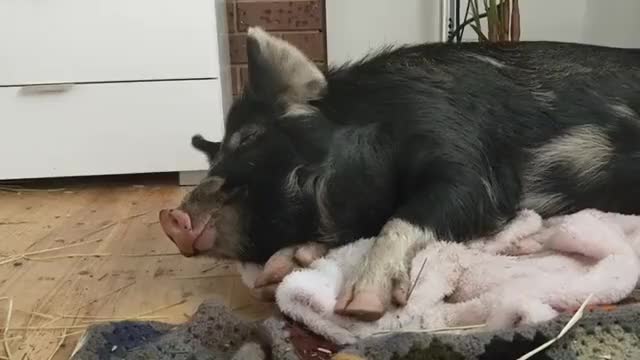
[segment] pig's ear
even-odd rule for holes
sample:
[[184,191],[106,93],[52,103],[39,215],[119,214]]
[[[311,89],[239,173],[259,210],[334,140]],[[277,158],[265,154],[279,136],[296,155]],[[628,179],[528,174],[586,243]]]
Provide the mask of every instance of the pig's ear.
[[205,139],[200,135],[193,135],[191,142],[193,147],[205,153],[210,162],[211,162],[218,152],[220,148],[221,142],[212,142]]
[[248,28],[247,46],[249,81],[249,86],[252,93],[265,100],[271,100],[282,101],[286,104],[292,106],[305,104],[309,101],[320,98],[325,91],[327,83],[325,77],[318,67],[310,60],[296,47],[285,41],[269,34],[259,27],[252,27]]

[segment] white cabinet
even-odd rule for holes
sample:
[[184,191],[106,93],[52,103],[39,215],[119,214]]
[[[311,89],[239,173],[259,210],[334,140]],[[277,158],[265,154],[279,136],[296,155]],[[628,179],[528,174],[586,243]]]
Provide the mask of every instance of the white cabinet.
[[44,83],[194,78],[199,77],[218,77],[217,47],[214,39],[216,18],[212,0],[1,0],[0,8],[0,85]]
[[190,138],[194,133],[201,132],[206,136],[216,138],[222,134],[222,128],[216,114],[221,114],[220,103],[214,100],[220,96],[219,80],[201,81],[176,81],[93,84],[76,85],[62,92],[26,93],[23,89],[12,87],[0,88],[0,108],[2,113],[13,114],[12,118],[1,121],[9,124],[9,131],[0,131],[0,146],[3,158],[1,172],[5,174],[16,174],[23,178],[67,176],[73,174],[85,175],[174,171],[192,171],[206,168],[201,155],[191,149]]
[[1,0],[0,9],[0,179],[6,179],[203,170],[207,168],[206,158],[190,147],[190,137],[197,132],[214,139],[221,139],[223,132],[223,120],[230,97],[227,42],[224,0]]

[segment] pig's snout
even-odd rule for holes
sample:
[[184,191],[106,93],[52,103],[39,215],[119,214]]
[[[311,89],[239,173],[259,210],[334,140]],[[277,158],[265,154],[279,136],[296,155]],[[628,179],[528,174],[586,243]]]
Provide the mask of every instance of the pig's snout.
[[159,220],[162,228],[165,233],[175,244],[184,256],[194,256],[200,251],[206,251],[213,247],[214,238],[214,234],[209,231],[203,231],[207,224],[205,221],[203,224],[193,224],[192,220],[189,214],[183,210],[177,209],[169,210],[165,209],[160,211],[159,216]]

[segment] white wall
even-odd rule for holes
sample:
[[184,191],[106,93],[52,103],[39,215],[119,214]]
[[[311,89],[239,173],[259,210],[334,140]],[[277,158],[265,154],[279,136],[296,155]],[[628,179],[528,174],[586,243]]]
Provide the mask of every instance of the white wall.
[[591,43],[598,44],[625,47],[636,47],[640,48],[640,0],[582,0],[587,2],[585,14],[586,21],[583,26],[583,38]]
[[327,54],[329,63],[341,63],[347,60],[356,59],[364,55],[372,49],[377,49],[386,44],[418,43],[440,41],[441,31],[441,0],[326,0],[327,44]]
[[[448,4],[447,0],[326,0],[327,26],[327,55],[330,63],[341,63],[347,60],[357,59],[371,50],[386,44],[397,44],[431,42],[440,41],[442,32],[442,4]],[[520,0],[521,18],[521,40],[551,40],[625,47],[640,47],[640,0]],[[478,40],[471,28],[466,28],[464,40]],[[466,1],[462,0],[462,13],[465,9]]]
[[[562,41],[625,47],[640,47],[640,0],[520,0],[521,26],[521,40],[543,40]],[[471,28],[466,28],[464,40],[476,40],[477,36]],[[462,0],[463,7],[462,15],[466,7],[466,1]]]

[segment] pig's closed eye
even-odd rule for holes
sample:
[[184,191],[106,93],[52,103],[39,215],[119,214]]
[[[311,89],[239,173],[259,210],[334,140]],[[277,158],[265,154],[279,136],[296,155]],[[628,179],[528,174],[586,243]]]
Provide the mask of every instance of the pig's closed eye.
[[259,132],[257,131],[253,131],[255,132],[248,133],[242,136],[241,140],[240,138],[239,146],[244,146],[249,144],[255,140],[259,134]]

